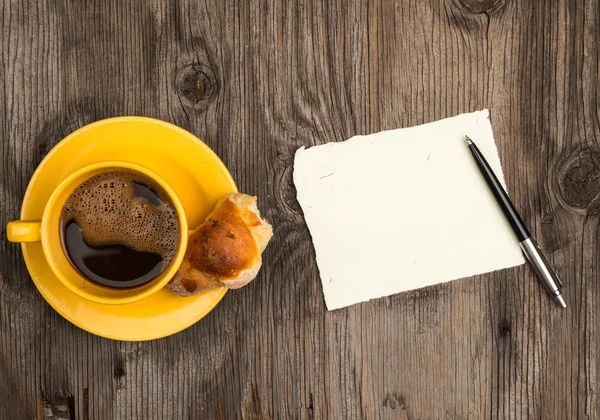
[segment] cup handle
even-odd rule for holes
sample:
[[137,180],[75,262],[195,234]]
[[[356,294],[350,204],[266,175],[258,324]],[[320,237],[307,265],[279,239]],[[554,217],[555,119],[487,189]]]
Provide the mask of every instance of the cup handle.
[[31,242],[37,242],[41,241],[41,220],[20,220],[18,221],[13,221],[8,223],[6,228],[7,238],[10,242],[20,242],[24,243]]

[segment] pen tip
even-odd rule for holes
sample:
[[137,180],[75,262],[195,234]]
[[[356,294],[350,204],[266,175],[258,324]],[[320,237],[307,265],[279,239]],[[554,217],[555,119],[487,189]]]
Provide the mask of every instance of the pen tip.
[[472,140],[466,135],[465,136],[465,140],[467,144],[468,145],[469,145],[473,144]]
[[557,295],[559,296],[555,296],[555,298],[560,307],[564,309],[567,308],[567,305],[562,295]]

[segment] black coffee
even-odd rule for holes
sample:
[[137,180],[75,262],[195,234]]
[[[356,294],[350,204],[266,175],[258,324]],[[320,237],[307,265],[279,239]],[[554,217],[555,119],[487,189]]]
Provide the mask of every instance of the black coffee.
[[143,174],[131,171],[112,171],[93,176],[76,188],[67,200],[62,210],[60,224],[62,246],[72,265],[81,275],[98,284],[114,288],[128,288],[141,285],[155,278],[167,268],[173,259],[179,246],[180,228],[177,213],[170,198],[162,188]]

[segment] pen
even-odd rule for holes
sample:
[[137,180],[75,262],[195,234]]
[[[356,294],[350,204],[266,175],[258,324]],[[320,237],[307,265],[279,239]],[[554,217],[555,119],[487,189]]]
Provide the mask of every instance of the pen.
[[526,257],[533,267],[538,277],[544,284],[551,295],[558,304],[563,308],[567,307],[566,303],[561,293],[563,285],[558,277],[552,269],[537,243],[533,239],[524,223],[501,184],[479,149],[469,137],[465,136],[466,142],[480,172],[515,234],[519,242],[521,248]]

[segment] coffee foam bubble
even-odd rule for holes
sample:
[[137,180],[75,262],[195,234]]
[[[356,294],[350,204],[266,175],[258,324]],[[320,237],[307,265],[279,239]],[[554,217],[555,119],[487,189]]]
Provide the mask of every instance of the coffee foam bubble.
[[[158,254],[162,257],[165,267],[172,261],[179,245],[180,227],[177,213],[168,195],[153,181],[140,173],[129,171],[115,171],[98,174],[85,181],[74,190],[65,203],[61,216],[61,232],[65,229],[67,223],[73,220],[82,230],[83,239],[91,247],[120,244],[142,252],[150,252]],[[160,200],[158,206],[145,197],[136,196],[136,184],[140,184],[151,190]]]

